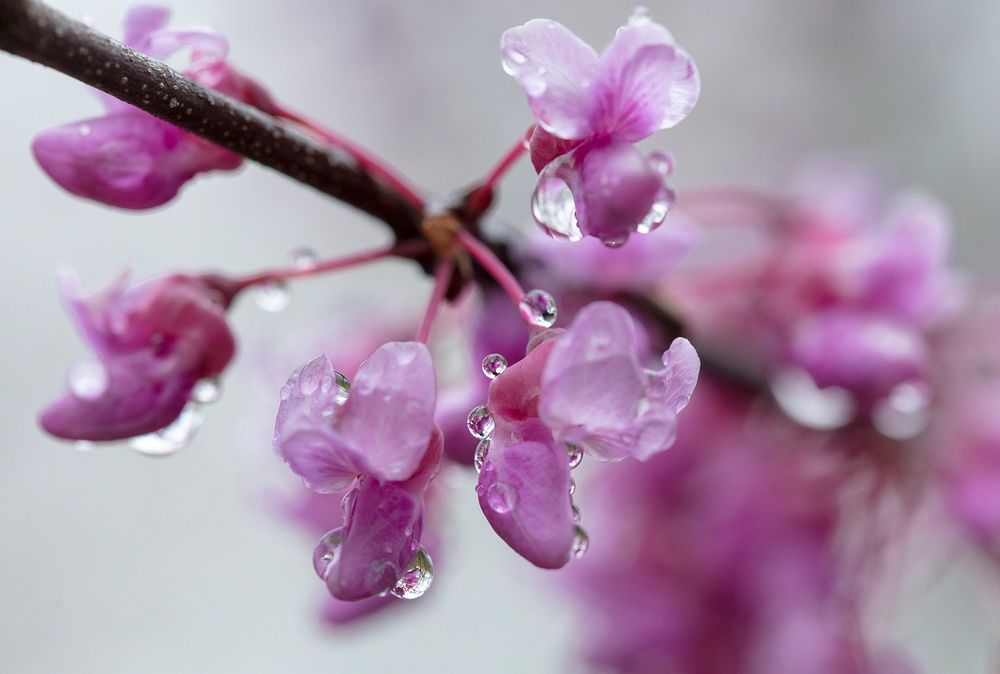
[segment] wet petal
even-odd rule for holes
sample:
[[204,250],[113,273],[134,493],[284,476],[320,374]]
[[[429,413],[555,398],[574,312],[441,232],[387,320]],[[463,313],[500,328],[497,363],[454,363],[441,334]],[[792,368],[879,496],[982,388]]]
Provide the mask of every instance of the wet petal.
[[549,132],[562,139],[582,139],[591,134],[592,128],[586,110],[588,88],[596,72],[598,59],[592,48],[559,23],[543,19],[535,19],[521,26],[507,30],[502,36],[501,47],[505,70],[515,78],[527,95],[531,108],[540,124]]
[[371,473],[381,480],[397,481],[409,478],[419,466],[431,438],[436,391],[436,381],[432,359],[425,345],[415,342],[392,342],[379,347],[359,369],[338,425],[345,438],[362,450]]
[[529,141],[529,148],[531,160],[535,169],[539,172],[554,159],[569,152],[579,145],[581,141],[573,140],[565,140],[553,135],[540,126],[534,125]]
[[583,233],[606,242],[622,244],[650,212],[664,185],[663,177],[651,164],[639,149],[628,143],[615,142],[607,144],[581,147],[578,151],[579,186],[572,186],[577,210],[578,225]]
[[651,405],[664,408],[675,414],[684,409],[688,403],[697,383],[700,370],[700,359],[693,345],[686,338],[677,338],[671,344],[668,350],[662,354],[663,370],[650,373],[650,378],[648,395]]
[[519,422],[537,415],[538,398],[541,391],[541,379],[543,370],[551,352],[557,341],[553,339],[543,342],[529,352],[524,358],[510,366],[499,376],[490,382],[487,399],[487,405],[496,422],[507,420]]
[[483,513],[497,534],[513,549],[532,563],[543,568],[559,568],[568,562],[573,541],[574,531],[569,493],[570,468],[566,449],[561,445],[529,441],[504,447],[499,445],[492,448],[480,474],[476,490]]
[[100,356],[112,353],[115,340],[111,327],[112,315],[128,288],[132,272],[126,268],[105,287],[89,295],[84,296],[77,277],[73,272],[63,272],[59,274],[59,290],[60,296],[76,328],[86,343]]

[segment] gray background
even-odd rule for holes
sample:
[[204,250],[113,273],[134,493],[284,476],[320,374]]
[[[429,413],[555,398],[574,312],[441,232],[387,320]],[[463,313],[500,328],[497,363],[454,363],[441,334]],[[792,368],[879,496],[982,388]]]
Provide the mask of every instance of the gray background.
[[[307,567],[311,537],[269,516],[260,498],[283,474],[267,450],[274,372],[285,372],[316,350],[310,346],[334,315],[350,317],[344,297],[368,298],[387,313],[419,314],[429,284],[405,265],[388,264],[297,287],[290,309],[275,317],[243,302],[232,318],[244,338],[244,356],[227,376],[224,399],[214,407],[195,445],[168,460],[152,460],[118,448],[81,452],[40,435],[33,415],[61,387],[66,367],[84,353],[56,300],[53,270],[72,264],[88,288],[103,284],[122,266],[134,263],[142,276],[174,268],[248,270],[286,260],[289,249],[306,242],[327,256],[384,242],[386,233],[360,215],[253,165],[238,173],[199,179],[170,207],[138,216],[78,201],[54,187],[33,163],[28,150],[31,135],[43,128],[98,112],[82,86],[37,66],[0,54],[0,276],[5,323],[0,360],[4,383],[0,399],[0,672],[395,672],[572,672],[572,639],[587,634],[544,575],[516,559],[489,531],[475,505],[468,475],[453,478],[447,569],[425,601],[374,626],[332,635],[320,627],[313,611],[323,592]],[[921,184],[950,204],[956,217],[957,259],[981,273],[994,270],[1000,211],[995,190],[1000,171],[1000,3],[992,1],[684,2],[653,3],[653,13],[695,57],[703,75],[703,98],[689,120],[653,141],[677,154],[677,185],[744,184],[779,187],[800,158],[835,147],[857,150],[903,185]],[[561,20],[594,45],[603,46],[632,7],[629,2],[400,2],[175,0],[175,25],[210,24],[231,37],[233,62],[269,85],[277,96],[384,155],[431,192],[444,193],[477,177],[530,122],[521,93],[499,67],[498,40],[502,30],[539,15]],[[914,550],[904,599],[873,619],[877,630],[914,651],[930,672],[982,674],[996,667],[997,629],[967,559],[956,560],[947,541]],[[122,7],[118,0],[61,0],[55,5],[117,34]],[[521,165],[505,186],[502,213],[512,222],[524,223],[532,173]]]

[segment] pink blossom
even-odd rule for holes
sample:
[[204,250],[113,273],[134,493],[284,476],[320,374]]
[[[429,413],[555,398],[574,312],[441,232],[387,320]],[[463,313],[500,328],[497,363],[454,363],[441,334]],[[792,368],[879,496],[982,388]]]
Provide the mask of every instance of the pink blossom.
[[[234,170],[242,164],[241,157],[107,95],[99,94],[105,109],[105,115],[50,129],[36,136],[31,147],[38,162],[51,178],[69,192],[113,206],[129,209],[148,209],[164,204],[173,198],[184,184],[198,174],[216,170]],[[125,15],[123,41],[129,46],[154,58],[164,60],[185,48],[191,49],[191,62],[185,74],[206,86],[266,110],[273,106],[269,95],[258,85],[229,67],[225,61],[229,46],[224,37],[208,29],[168,29],[169,10],[159,6],[136,6]]]
[[83,299],[74,279],[66,278],[61,292],[78,330],[99,361],[81,363],[69,373],[70,391],[49,405],[39,417],[44,430],[60,438],[95,441],[118,440],[149,433],[168,426],[181,413],[198,381],[219,376],[235,353],[235,340],[226,322],[225,312],[229,297],[214,277],[173,275],[128,287],[129,273],[124,273],[103,290]]
[[274,449],[312,490],[322,493],[341,491],[355,484],[334,558],[321,570],[329,591],[337,598],[352,601],[381,594],[396,584],[419,548],[424,512],[424,493],[437,471],[442,457],[442,437],[433,420],[436,386],[433,364],[425,345],[414,342],[392,342],[379,347],[360,367],[352,386],[335,370],[327,357],[321,356],[298,368],[284,388],[275,426]]
[[647,232],[660,224],[674,196],[664,179],[673,165],[666,155],[646,156],[632,144],[658,131],[676,125],[691,111],[699,95],[700,81],[693,61],[664,27],[638,12],[617,32],[613,41],[600,55],[563,26],[551,20],[537,19],[505,32],[501,42],[504,68],[522,86],[538,124],[530,139],[532,162],[540,174],[533,211],[537,220],[552,235],[575,239],[591,235],[610,245],[622,245],[634,231]]
[[636,351],[635,327],[627,311],[609,302],[596,302],[581,310],[567,330],[542,335],[528,355],[492,381],[487,405],[494,422],[494,430],[477,487],[481,508],[495,530],[508,544],[534,564],[553,569],[567,563],[575,534],[568,492],[570,476],[570,452],[582,451],[602,461],[618,461],[630,457],[644,460],[669,447],[673,443],[677,414],[686,406],[697,380],[700,360],[686,339],[676,339],[663,357],[663,370],[651,371],[641,367]]

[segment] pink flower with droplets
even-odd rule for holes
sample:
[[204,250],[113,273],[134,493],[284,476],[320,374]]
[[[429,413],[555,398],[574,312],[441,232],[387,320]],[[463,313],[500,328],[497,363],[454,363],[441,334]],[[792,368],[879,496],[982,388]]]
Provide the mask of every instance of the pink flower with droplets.
[[481,508],[496,532],[515,550],[537,566],[554,569],[566,564],[581,533],[576,529],[569,491],[570,471],[586,453],[602,461],[619,461],[627,458],[646,459],[668,448],[674,441],[677,415],[687,404],[697,381],[700,363],[693,346],[679,337],[662,356],[663,368],[653,372],[642,367],[637,354],[635,328],[629,313],[609,302],[595,302],[579,312],[568,329],[548,331],[536,337],[527,356],[494,379],[490,386],[487,405],[494,427],[477,486]]
[[191,398],[194,387],[201,380],[216,378],[227,367],[235,352],[235,340],[227,324],[225,312],[230,298],[224,285],[214,277],[174,275],[147,281],[129,288],[129,273],[123,273],[106,288],[84,299],[72,277],[65,278],[61,292],[77,328],[98,359],[79,364],[69,372],[69,391],[51,404],[39,415],[43,429],[60,438],[91,441],[114,441],[147,434],[166,427],[178,417]]
[[[33,140],[32,149],[39,164],[61,187],[76,195],[121,208],[138,210],[152,208],[170,201],[186,183],[198,174],[216,170],[231,171],[243,164],[241,157],[105,94],[98,95],[105,108],[105,115],[53,128],[41,133]],[[232,69],[225,61],[229,46],[223,36],[208,29],[168,29],[169,9],[159,6],[137,6],[127,12],[124,22],[123,43],[154,58],[164,60],[184,49],[191,49],[191,61],[185,74],[206,86],[265,110],[271,110],[274,104],[265,90],[253,81]]]
[[275,426],[274,449],[314,492],[326,493],[342,491],[354,485],[347,500],[343,527],[328,534],[317,550],[317,569],[334,598],[351,601],[383,594],[406,580],[412,562],[419,556],[424,510],[424,493],[439,469],[443,450],[442,436],[433,419],[436,390],[434,367],[426,346],[416,342],[390,342],[378,348],[360,367],[352,385],[334,369],[328,358],[321,356],[298,368],[283,389]]
[[664,180],[672,169],[672,159],[663,152],[646,157],[634,144],[659,130],[672,127],[686,117],[697,101],[701,84],[694,62],[664,27],[651,21],[646,13],[638,11],[618,31],[613,41],[600,55],[561,24],[540,18],[505,32],[501,41],[504,69],[515,78],[525,92],[537,122],[529,142],[533,164],[540,174],[533,201],[533,212],[540,225],[552,235],[573,240],[592,235],[611,247],[623,245],[633,232],[647,233],[661,224],[675,196]]

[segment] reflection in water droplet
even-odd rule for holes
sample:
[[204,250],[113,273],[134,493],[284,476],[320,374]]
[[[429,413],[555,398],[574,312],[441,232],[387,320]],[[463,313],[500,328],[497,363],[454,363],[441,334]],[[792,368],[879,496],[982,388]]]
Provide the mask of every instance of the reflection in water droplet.
[[350,516],[358,497],[358,488],[352,488],[346,492],[342,498],[341,505],[344,520],[346,521]]
[[648,155],[647,160],[653,169],[658,172],[661,176],[665,178],[673,172],[675,165],[674,158],[669,152],[663,151],[654,151]]
[[582,518],[582,514],[580,508],[574,503],[571,507],[571,513],[572,521],[578,524]]
[[504,482],[500,481],[495,483],[488,488],[486,496],[487,503],[491,509],[500,514],[504,514],[509,512],[516,506],[517,498],[517,492],[513,487]]
[[572,557],[579,560],[586,552],[588,550],[590,541],[588,536],[584,529],[578,525],[576,525],[574,531],[574,538],[571,550]]
[[107,389],[109,382],[109,376],[106,368],[101,362],[94,360],[80,361],[72,366],[67,374],[67,384],[71,393],[78,398],[84,400],[93,400],[99,398]]
[[573,469],[579,466],[583,459],[584,453],[582,448],[577,445],[567,443],[567,449],[569,457],[569,467]]
[[664,221],[669,211],[675,202],[676,196],[673,190],[665,185],[659,191],[650,211],[640,223],[636,227],[636,232],[640,234],[646,234],[658,228]]
[[198,381],[192,390],[190,399],[197,403],[204,404],[210,404],[218,401],[221,395],[221,388],[217,379],[211,378],[207,378]]
[[551,328],[557,320],[557,308],[555,300],[547,291],[535,289],[528,292],[519,304],[520,313],[525,321],[532,325],[544,328]]
[[288,287],[284,281],[278,280],[273,280],[261,283],[254,288],[254,298],[259,307],[270,312],[279,312],[283,310],[288,306],[290,299],[290,295]]
[[482,371],[489,379],[493,379],[501,374],[507,369],[508,363],[505,357],[500,354],[494,353],[486,356],[482,362]]
[[474,456],[474,466],[477,472],[480,472],[488,456],[490,445],[490,441],[488,438],[480,441],[476,448]]
[[575,479],[571,477],[570,480],[569,489],[569,493],[571,496],[575,494],[577,487],[577,485]]
[[633,26],[649,24],[652,20],[651,13],[647,7],[639,5],[635,7],[630,14],[628,18],[628,24]]
[[839,387],[818,388],[809,374],[802,370],[786,370],[777,374],[771,381],[771,389],[775,400],[783,411],[795,421],[805,426],[819,430],[832,430],[844,426],[854,418],[856,405],[849,391]]
[[315,268],[317,264],[318,257],[315,251],[308,247],[298,247],[291,252],[291,258],[292,263],[295,268],[303,270],[307,270]]
[[885,436],[898,440],[905,440],[915,437],[925,430],[929,421],[930,391],[925,383],[918,381],[908,381],[897,385],[886,398],[878,403],[873,412],[873,422],[877,430]]
[[574,198],[569,185],[558,173],[567,160],[556,159],[548,164],[539,175],[531,200],[531,208],[534,219],[548,236],[576,241],[583,239],[583,234],[578,225]]
[[187,446],[192,440],[203,421],[203,415],[198,405],[194,403],[188,403],[176,420],[166,427],[152,433],[132,438],[127,442],[134,451],[151,456],[163,456],[171,454]]
[[486,405],[479,405],[471,410],[467,419],[467,425],[470,432],[474,437],[481,439],[487,438],[493,433],[494,427],[494,421]]
[[424,595],[432,584],[434,570],[431,558],[422,546],[417,552],[413,559],[390,591],[394,597],[407,600],[416,599]]
[[321,579],[325,579],[328,570],[336,559],[338,551],[343,541],[343,528],[339,527],[326,533],[319,541],[314,550],[312,559],[314,570]]

